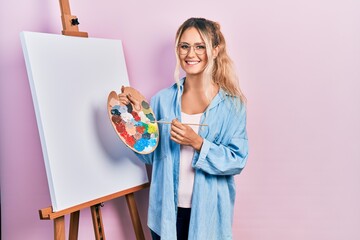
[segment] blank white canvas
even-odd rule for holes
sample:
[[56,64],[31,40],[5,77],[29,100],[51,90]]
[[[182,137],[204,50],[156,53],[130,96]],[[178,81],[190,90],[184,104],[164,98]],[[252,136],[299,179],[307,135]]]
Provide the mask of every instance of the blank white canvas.
[[107,113],[107,96],[112,91],[119,92],[122,85],[129,86],[127,71],[121,41],[107,39],[74,37],[51,34],[28,32],[21,32],[21,39],[37,121],[52,202],[53,210],[58,211],[140,185],[148,182],[145,165],[140,162],[132,151],[125,146],[118,137],[113,129]]

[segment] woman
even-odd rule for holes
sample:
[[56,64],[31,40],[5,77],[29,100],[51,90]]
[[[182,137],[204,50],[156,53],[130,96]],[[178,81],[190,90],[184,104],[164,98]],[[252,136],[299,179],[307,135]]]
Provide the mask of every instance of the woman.
[[[151,100],[151,106],[157,119],[171,121],[171,124],[159,124],[160,140],[159,144],[155,151],[147,155],[138,155],[141,160],[147,164],[152,164],[152,175],[149,200],[148,223],[153,239],[172,240],[176,239],[205,240],[219,240],[232,239],[232,223],[235,194],[235,186],[233,176],[240,173],[245,165],[248,154],[248,143],[246,131],[246,124],[245,99],[238,85],[230,59],[227,54],[225,40],[220,30],[219,24],[203,18],[190,18],[181,25],[176,34],[176,50],[177,64],[175,74],[176,84],[157,93]],[[179,71],[180,66],[187,75],[179,81]],[[125,101],[134,101],[130,95]],[[200,125],[190,125],[185,123],[196,123]]]

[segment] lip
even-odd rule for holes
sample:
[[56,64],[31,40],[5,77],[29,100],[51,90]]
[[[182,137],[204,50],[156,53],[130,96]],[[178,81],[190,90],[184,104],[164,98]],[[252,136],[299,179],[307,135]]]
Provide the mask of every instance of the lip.
[[194,65],[196,65],[201,62],[198,60],[185,60],[185,61],[187,65],[192,65],[190,66]]

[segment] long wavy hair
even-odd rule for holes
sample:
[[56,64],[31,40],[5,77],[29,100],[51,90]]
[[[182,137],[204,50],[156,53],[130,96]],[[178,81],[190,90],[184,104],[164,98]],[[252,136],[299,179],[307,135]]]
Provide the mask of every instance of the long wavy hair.
[[[188,18],[179,28],[176,33],[175,48],[177,62],[174,75],[176,81],[178,82],[180,75],[180,59],[178,51],[178,44],[183,33],[190,28],[196,28],[205,43],[208,62],[204,70],[205,88],[206,90],[212,81],[216,84],[231,96],[238,97],[245,104],[246,99],[240,88],[238,79],[233,67],[233,63],[227,52],[225,39],[220,29],[220,24],[204,18]],[[217,57],[213,56],[213,49],[218,47],[218,52]]]

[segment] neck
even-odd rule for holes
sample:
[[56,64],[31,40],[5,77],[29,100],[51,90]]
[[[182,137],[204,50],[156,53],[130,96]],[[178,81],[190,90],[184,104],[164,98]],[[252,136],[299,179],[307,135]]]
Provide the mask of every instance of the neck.
[[202,75],[197,75],[195,76],[186,76],[185,82],[184,85],[184,89],[188,90],[203,91],[204,91],[206,86],[205,81]]
[[204,80],[203,76],[186,76],[186,78],[184,84],[184,91],[193,91],[204,92],[207,90],[211,92],[215,92],[217,93],[219,89],[218,85],[214,84],[212,81],[208,84],[209,83],[205,83],[205,78]]
[[184,84],[184,90],[183,94],[186,95],[190,94],[191,95],[195,95],[201,98],[205,101],[209,103],[215,96],[218,92],[219,90],[219,86],[211,81],[210,83],[205,83],[204,77],[200,76],[186,76],[186,78]]
[[203,84],[204,78],[198,78],[191,76],[192,77],[187,76],[184,83],[184,90],[182,96],[182,111],[186,113],[191,114],[201,113],[205,111],[208,106],[219,90],[219,88],[216,84],[212,83],[208,84]]

